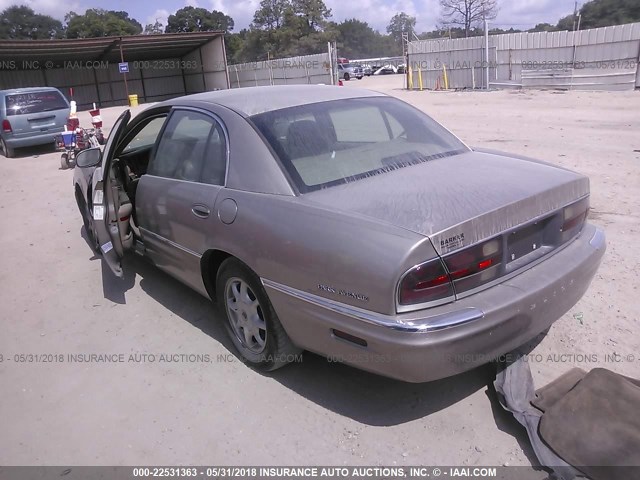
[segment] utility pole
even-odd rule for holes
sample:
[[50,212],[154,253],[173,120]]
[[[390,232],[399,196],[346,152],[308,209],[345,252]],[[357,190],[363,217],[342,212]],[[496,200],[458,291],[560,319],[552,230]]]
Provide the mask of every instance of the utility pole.
[[[129,103],[129,93],[127,79],[127,74],[126,71],[123,75],[126,94],[127,98],[127,102]],[[121,63],[124,63],[123,49],[122,46],[122,37],[120,37],[119,40],[119,47],[120,53]]]
[[574,9],[573,24],[573,31],[576,31],[576,20],[578,16],[578,1],[576,0],[575,3]]
[[484,27],[485,33],[485,89],[489,91],[489,79],[490,75],[489,62],[489,42],[488,25],[488,21],[486,16],[486,12],[483,12]]

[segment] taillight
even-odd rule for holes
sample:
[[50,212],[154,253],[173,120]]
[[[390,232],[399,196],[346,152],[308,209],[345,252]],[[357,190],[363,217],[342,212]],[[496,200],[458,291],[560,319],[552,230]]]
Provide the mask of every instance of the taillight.
[[448,299],[453,301],[455,293],[468,291],[482,284],[493,280],[500,275],[503,252],[501,238],[496,238],[446,256],[442,260],[436,259],[414,267],[406,273],[400,283],[398,303],[403,306],[421,304]]
[[582,229],[588,215],[589,203],[589,198],[587,197],[565,208],[563,212],[563,223],[561,229],[561,243],[564,243],[579,233]]
[[12,128],[10,123],[9,120],[6,119],[2,121],[2,128],[3,132],[8,133],[12,132]]
[[444,257],[444,261],[454,284],[455,292],[459,293],[471,290],[498,277],[500,273],[500,266],[502,262],[502,238],[495,238]]
[[443,265],[440,259],[435,259],[413,268],[406,273],[400,283],[398,300],[400,305],[412,305],[431,302],[454,296],[453,287],[450,278]]

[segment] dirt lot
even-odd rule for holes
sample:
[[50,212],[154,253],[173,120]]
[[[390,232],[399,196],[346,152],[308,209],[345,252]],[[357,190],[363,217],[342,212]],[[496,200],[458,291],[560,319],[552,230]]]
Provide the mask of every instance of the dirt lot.
[[[0,377],[0,465],[262,464],[339,465],[530,465],[535,462],[524,431],[499,407],[487,385],[492,379],[490,366],[431,384],[411,385],[377,377],[306,354],[304,361],[266,376],[255,372],[230,356],[231,346],[210,303],[145,262],[135,258],[126,262],[127,278],[115,280],[92,253],[81,233],[81,221],[71,191],[72,171],[59,171],[59,154],[28,150],[20,159],[0,159],[0,211],[4,220],[0,235],[0,314],[2,321]],[[366,87],[384,91],[408,101],[432,115],[472,146],[483,146],[541,158],[590,175],[592,184],[592,221],[606,229],[609,251],[587,295],[557,323],[532,353],[540,356],[531,365],[537,385],[542,385],[575,365],[588,369],[599,365],[640,378],[640,296],[638,276],[640,265],[640,92],[617,93],[497,92],[454,93],[402,91],[400,75],[349,82],[344,88]],[[70,363],[67,354],[123,354],[126,361],[118,364]],[[42,362],[19,361],[18,354],[62,354],[64,362]],[[211,362],[188,358],[170,363],[157,361],[160,354],[209,354]],[[102,112],[106,123],[110,125],[121,108]],[[620,362],[606,359],[617,352]],[[547,478],[540,471],[533,478]]]

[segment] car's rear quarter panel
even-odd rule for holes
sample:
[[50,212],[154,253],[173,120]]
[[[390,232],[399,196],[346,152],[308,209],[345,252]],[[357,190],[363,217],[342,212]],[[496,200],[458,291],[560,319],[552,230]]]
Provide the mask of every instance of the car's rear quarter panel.
[[[218,197],[217,206],[226,198],[232,198],[238,205],[237,219],[231,224],[219,226],[219,235],[211,236],[211,247],[230,253],[244,262],[262,278],[337,301],[384,314],[395,314],[395,290],[400,275],[410,266],[437,255],[426,237],[378,221],[344,213],[338,213],[305,202],[298,197],[260,194],[226,189]],[[340,290],[366,296],[366,301],[339,294]],[[320,285],[335,289],[336,293],[325,290]]]

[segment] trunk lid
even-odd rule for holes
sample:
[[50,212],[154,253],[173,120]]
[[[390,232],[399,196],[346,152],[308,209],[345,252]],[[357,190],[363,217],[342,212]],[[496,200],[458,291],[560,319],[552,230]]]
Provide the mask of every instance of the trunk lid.
[[530,159],[480,151],[474,151],[455,156],[438,159],[388,172],[360,180],[303,195],[305,200],[321,204],[327,208],[361,214],[429,237],[438,253],[443,255],[494,236],[557,210],[589,194],[589,179],[583,175],[555,166]]

